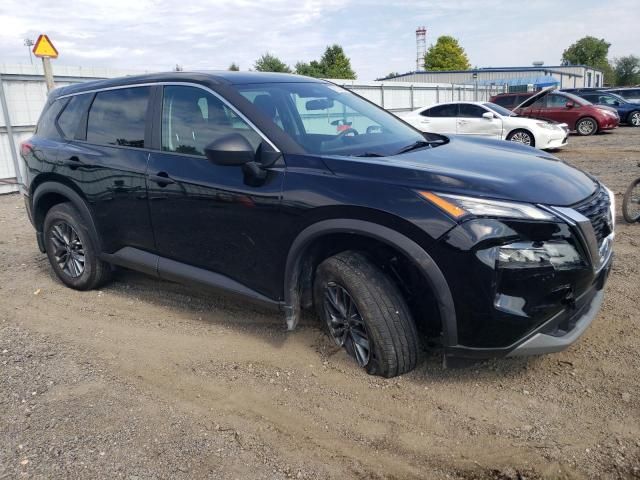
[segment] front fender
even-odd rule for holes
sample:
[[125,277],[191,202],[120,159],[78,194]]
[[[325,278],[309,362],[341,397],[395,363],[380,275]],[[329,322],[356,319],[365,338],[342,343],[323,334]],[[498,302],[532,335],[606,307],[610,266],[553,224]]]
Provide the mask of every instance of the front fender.
[[300,314],[300,276],[302,269],[302,262],[306,250],[313,241],[325,235],[340,233],[360,234],[382,242],[396,249],[409,258],[423,275],[431,288],[437,301],[442,323],[444,345],[457,345],[457,329],[454,303],[450,290],[443,274],[431,256],[418,244],[406,236],[390,228],[367,221],[344,218],[339,218],[319,221],[307,227],[299,233],[293,242],[287,257],[284,281],[284,306],[288,330],[294,329],[297,324]]

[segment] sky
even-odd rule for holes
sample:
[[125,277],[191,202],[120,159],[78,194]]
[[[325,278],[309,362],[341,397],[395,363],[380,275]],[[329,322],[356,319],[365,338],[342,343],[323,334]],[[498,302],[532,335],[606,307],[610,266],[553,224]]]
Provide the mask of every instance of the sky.
[[564,49],[585,34],[603,38],[611,43],[610,58],[633,54],[640,56],[640,10],[637,0],[441,0],[437,1],[381,0],[179,0],[0,0],[0,64],[29,64],[28,50],[23,43],[25,38],[36,39],[39,33],[46,33],[61,54],[54,65],[96,66],[145,71],[167,71],[179,64],[186,70],[225,69],[234,61],[243,70],[249,70],[261,53],[270,52],[292,66],[297,62],[319,59],[327,45],[337,43],[343,46],[359,79],[369,81],[392,72],[404,73],[415,70],[415,28],[425,25],[427,29],[427,46],[441,35],[453,35],[465,49],[473,67],[526,66],[538,60],[548,65],[558,65]]

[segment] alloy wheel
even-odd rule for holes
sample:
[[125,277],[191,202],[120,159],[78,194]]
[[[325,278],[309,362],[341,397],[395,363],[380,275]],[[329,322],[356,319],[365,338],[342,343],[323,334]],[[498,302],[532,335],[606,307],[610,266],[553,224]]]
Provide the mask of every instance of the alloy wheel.
[[531,137],[528,133],[524,132],[516,132],[511,138],[512,143],[513,142],[520,143],[527,145],[531,145]]
[[578,128],[579,133],[583,135],[589,135],[593,133],[596,127],[595,126],[594,122],[590,120],[584,120],[579,123]]
[[67,275],[72,278],[80,277],[84,271],[85,267],[85,258],[84,247],[74,227],[63,221],[57,223],[51,228],[49,237],[54,247],[53,254],[56,262],[61,270]]
[[640,127],[640,112],[636,111],[637,112],[633,112],[630,118],[630,122],[633,126],[638,127]]
[[324,306],[328,328],[330,333],[337,345],[344,347],[350,356],[355,358],[360,367],[365,367],[369,362],[371,354],[369,337],[363,320],[352,298],[345,288],[334,282],[329,282],[325,288],[324,297]]

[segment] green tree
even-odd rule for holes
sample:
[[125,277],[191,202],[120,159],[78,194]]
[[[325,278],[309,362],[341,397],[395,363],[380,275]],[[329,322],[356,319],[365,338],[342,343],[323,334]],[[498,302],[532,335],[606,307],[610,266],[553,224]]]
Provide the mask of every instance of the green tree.
[[325,78],[342,79],[356,79],[356,75],[351,66],[350,60],[346,55],[342,47],[336,44],[327,47],[319,63],[323,71]]
[[614,61],[614,69],[616,81],[616,84],[622,86],[631,86],[640,84],[640,58],[633,55],[617,58]]
[[254,67],[256,71],[267,72],[274,72],[291,73],[290,67],[283,62],[278,58],[271,54],[267,52],[254,62]]
[[470,67],[470,63],[466,53],[459,43],[458,40],[451,36],[440,36],[434,45],[432,44],[425,55],[425,70],[439,71],[444,70],[468,70]]
[[314,60],[308,63],[304,62],[298,62],[295,68],[297,74],[320,78],[347,79],[355,79],[356,75],[351,66],[350,60],[346,55],[342,47],[336,44],[327,47],[319,62]]
[[611,84],[615,81],[614,72],[607,58],[610,45],[605,39],[601,39],[591,36],[587,36],[580,39],[571,45],[562,54],[562,65],[585,65],[602,70],[604,75],[604,82]]
[[234,62],[232,62],[228,68],[228,71],[238,71],[240,70],[239,65],[238,65]]
[[308,63],[304,62],[298,62],[295,66],[295,72],[300,75],[310,76],[311,77],[320,78],[325,76],[321,65],[316,61],[314,60]]

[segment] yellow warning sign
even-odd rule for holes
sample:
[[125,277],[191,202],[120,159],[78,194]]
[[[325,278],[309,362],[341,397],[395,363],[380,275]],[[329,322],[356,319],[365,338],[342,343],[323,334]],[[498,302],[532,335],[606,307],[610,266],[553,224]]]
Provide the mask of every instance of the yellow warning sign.
[[46,34],[41,34],[38,38],[34,46],[33,51],[34,55],[38,57],[43,57],[58,58],[58,52]]

